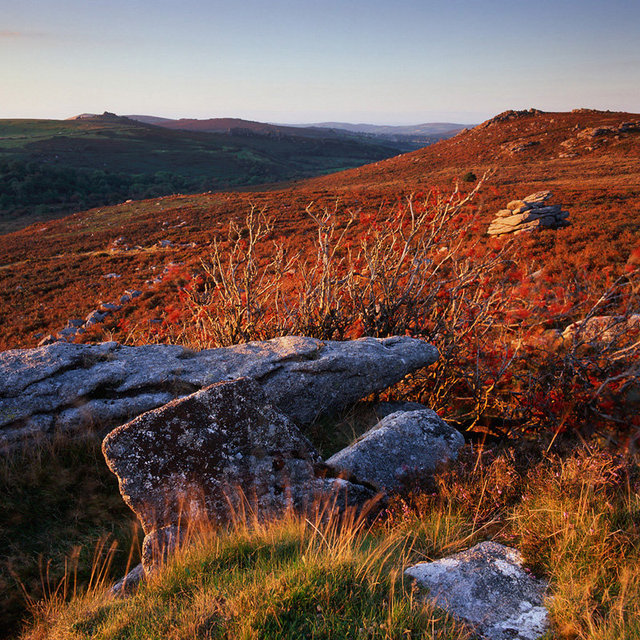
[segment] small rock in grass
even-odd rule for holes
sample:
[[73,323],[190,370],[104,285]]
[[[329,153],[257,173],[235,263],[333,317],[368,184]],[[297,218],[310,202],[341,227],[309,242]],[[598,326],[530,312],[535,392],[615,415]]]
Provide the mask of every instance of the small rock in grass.
[[524,569],[521,554],[516,550],[488,540],[465,551],[433,562],[420,563],[406,570],[405,575],[416,580],[419,586],[429,588],[428,598],[441,608],[472,626],[481,637],[490,640],[537,640],[549,630],[548,614],[544,601],[547,586],[545,582],[534,577]]
[[417,411],[402,411],[390,414],[352,444],[328,459],[326,464],[338,473],[345,473],[361,481],[390,492],[401,491],[413,480],[433,475],[439,467],[457,458],[458,451],[464,443],[464,437],[440,418],[434,411],[425,408]]

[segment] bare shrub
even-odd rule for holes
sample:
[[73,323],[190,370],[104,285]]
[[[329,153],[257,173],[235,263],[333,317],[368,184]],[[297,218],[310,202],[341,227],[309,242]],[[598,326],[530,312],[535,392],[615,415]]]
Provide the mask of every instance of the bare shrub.
[[[166,318],[159,337],[197,348],[213,347],[292,334],[339,340],[368,336],[411,335],[432,341],[440,350],[440,360],[396,389],[396,393],[424,402],[461,428],[508,435],[515,430],[541,429],[557,433],[570,428],[590,433],[609,427],[638,433],[636,405],[640,404],[637,331],[627,322],[640,310],[637,268],[610,282],[602,295],[603,275],[558,282],[554,274],[517,252],[518,238],[508,242],[486,240],[475,198],[484,185],[486,176],[467,194],[456,189],[446,196],[436,190],[373,210],[308,206],[306,210],[315,231],[306,247],[274,239],[275,219],[253,206],[242,223],[231,222],[227,241],[215,241],[211,253],[187,286],[180,288],[180,306]],[[586,327],[603,312],[611,314],[597,337]],[[583,321],[561,334],[569,323]]]

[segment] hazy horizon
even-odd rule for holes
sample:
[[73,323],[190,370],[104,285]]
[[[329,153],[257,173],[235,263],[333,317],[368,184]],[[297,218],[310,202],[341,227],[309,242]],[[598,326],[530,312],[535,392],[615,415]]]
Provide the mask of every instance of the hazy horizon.
[[640,3],[634,0],[541,0],[534,5],[516,0],[488,0],[482,4],[464,0],[400,0],[392,5],[381,0],[322,0],[312,3],[301,0],[246,1],[238,6],[218,1],[185,0],[179,7],[167,0],[114,0],[109,3],[89,3],[78,0],[22,0],[19,4],[1,0],[4,15],[0,33],[0,73],[3,89],[0,117],[64,119],[84,112],[146,114],[172,118],[236,117],[258,121],[297,124],[332,121],[389,125],[403,125],[430,122],[477,123],[507,109],[537,108],[547,111],[567,111],[579,107],[640,112],[640,40],[636,34],[640,18]]

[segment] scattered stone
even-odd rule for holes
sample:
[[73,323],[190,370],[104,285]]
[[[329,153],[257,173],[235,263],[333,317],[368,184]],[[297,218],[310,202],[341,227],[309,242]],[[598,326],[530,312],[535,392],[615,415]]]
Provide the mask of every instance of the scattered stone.
[[121,306],[114,303],[105,302],[101,302],[99,306],[99,311],[103,312],[104,313],[111,313],[117,311],[121,309]]
[[67,325],[69,327],[74,327],[79,328],[84,326],[85,321],[79,318],[72,318],[68,320]]
[[390,414],[348,447],[337,453],[326,461],[327,465],[338,473],[345,473],[349,476],[372,485],[381,490],[392,492],[402,491],[415,479],[433,475],[436,470],[450,461],[456,459],[458,451],[464,443],[464,437],[445,422],[432,410],[424,408],[416,411],[401,411]]
[[122,276],[119,274],[113,273],[109,273],[102,276],[106,279],[112,279],[119,278]]
[[566,340],[572,340],[580,339],[586,342],[609,342],[617,337],[621,338],[629,336],[632,332],[637,334],[640,330],[640,314],[632,314],[628,316],[611,316],[607,315],[597,316],[575,322],[566,327],[562,333],[562,337]]
[[51,334],[48,334],[39,341],[37,346],[40,347],[46,346],[52,344],[53,344],[59,341],[59,338]]
[[107,313],[95,310],[88,315],[85,320],[85,326],[89,326],[103,322],[107,316]]
[[126,597],[136,590],[137,588],[144,579],[145,576],[142,562],[135,567],[123,578],[115,583],[110,590],[110,594],[115,597]]
[[498,211],[495,218],[491,223],[487,231],[488,235],[497,236],[512,233],[516,235],[522,232],[530,232],[536,229],[545,228],[558,228],[569,224],[567,220],[569,213],[561,210],[561,205],[548,205],[547,202],[553,194],[549,191],[542,191],[530,195],[520,200],[514,200],[508,203],[507,208]]
[[530,140],[526,141],[515,141],[502,145],[502,149],[513,154],[516,153],[520,153],[532,147],[540,144],[540,141]]
[[311,338],[289,336],[262,342],[256,342],[197,352],[175,345],[149,345],[130,347],[111,342],[94,345],[85,345],[57,342],[34,349],[22,349],[0,352],[0,449],[10,447],[13,441],[22,441],[21,432],[30,433],[30,423],[40,424],[44,419],[50,430],[60,429],[77,430],[113,427],[175,398],[183,397],[211,384],[247,376],[261,383],[271,402],[299,424],[309,424],[319,416],[334,413],[373,393],[393,385],[409,373],[433,363],[438,359],[437,349],[424,341],[408,337],[380,339],[370,338],[344,342],[322,341]]
[[58,335],[59,336],[66,339],[75,337],[78,331],[78,327],[66,327],[59,332]]
[[483,542],[464,552],[433,562],[420,563],[406,570],[405,575],[416,580],[419,585],[429,589],[428,598],[441,608],[472,626],[480,636],[489,640],[536,640],[547,633],[549,626],[548,613],[544,603],[546,583],[533,577],[524,569],[521,555],[517,550],[492,542]]

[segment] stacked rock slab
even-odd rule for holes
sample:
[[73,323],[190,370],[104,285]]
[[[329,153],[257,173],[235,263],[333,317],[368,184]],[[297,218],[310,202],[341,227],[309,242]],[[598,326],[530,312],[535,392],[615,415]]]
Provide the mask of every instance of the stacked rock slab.
[[143,561],[146,570],[159,563],[165,553],[178,543],[182,533],[195,523],[202,522],[218,525],[254,517],[260,519],[281,513],[289,508],[303,512],[324,499],[337,501],[340,507],[362,505],[376,495],[369,487],[324,476],[320,456],[291,420],[273,408],[259,384],[245,377],[234,381],[220,383],[146,413],[110,432],[103,442],[103,452],[108,465],[118,478],[121,494],[140,520],[147,537],[143,546]]
[[561,210],[561,205],[550,205],[546,202],[553,196],[551,191],[542,191],[530,195],[522,199],[509,202],[506,209],[498,211],[495,218],[491,223],[487,232],[491,236],[498,236],[508,234],[517,234],[544,228],[556,228],[567,226],[569,213]]
[[407,337],[379,339],[369,338],[344,342],[322,341],[308,337],[289,336],[276,339],[196,352],[176,345],[149,345],[129,347],[112,342],[93,345],[58,343],[38,348],[0,352],[0,451],[22,446],[29,437],[41,437],[59,430],[80,433],[89,429],[115,427],[140,414],[218,382],[248,377],[260,382],[272,404],[299,424],[308,424],[321,415],[338,411],[375,392],[393,385],[410,372],[435,362],[438,357],[437,349],[424,341]]

